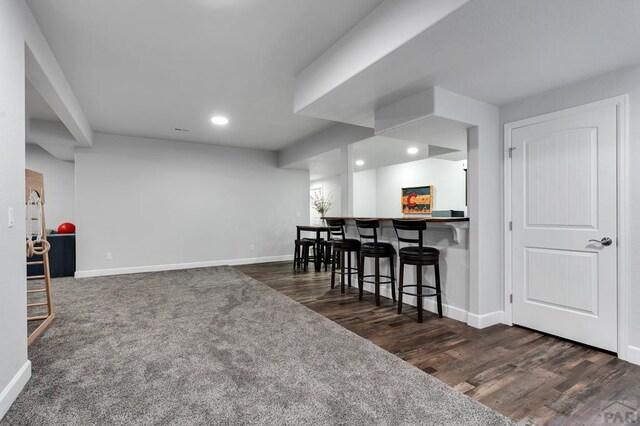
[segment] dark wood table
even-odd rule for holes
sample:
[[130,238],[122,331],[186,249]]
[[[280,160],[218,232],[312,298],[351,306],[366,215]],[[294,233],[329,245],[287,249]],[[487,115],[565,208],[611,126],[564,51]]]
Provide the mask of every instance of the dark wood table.
[[324,231],[327,235],[327,240],[329,240],[330,234],[330,228],[326,226],[322,225],[297,225],[297,239],[300,240],[301,238],[301,232],[308,232],[315,233],[315,256],[314,265],[317,272],[321,270],[321,265],[323,260],[319,254],[321,251],[320,243],[321,241],[321,236]]

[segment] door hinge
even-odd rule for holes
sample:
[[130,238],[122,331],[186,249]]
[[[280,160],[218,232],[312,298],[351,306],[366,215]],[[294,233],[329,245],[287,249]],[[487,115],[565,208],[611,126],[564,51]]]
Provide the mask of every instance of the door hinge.
[[509,223],[509,231],[512,231],[513,229],[513,224],[511,220]]
[[509,158],[512,158],[513,156],[513,151],[517,148],[515,147],[509,147],[508,150],[508,154]]
[[513,304],[513,294],[510,294],[510,303]]

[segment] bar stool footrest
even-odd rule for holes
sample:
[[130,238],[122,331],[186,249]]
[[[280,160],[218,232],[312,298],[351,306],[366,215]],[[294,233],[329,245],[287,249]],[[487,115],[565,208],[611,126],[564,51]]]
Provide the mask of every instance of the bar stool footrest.
[[346,268],[342,269],[338,267],[338,268],[335,269],[335,273],[339,275],[357,275],[358,273],[358,268],[354,267],[348,268],[349,267],[344,267]]
[[[379,284],[383,284],[387,285],[392,284],[396,281],[391,279],[391,276],[383,275],[379,275],[379,278],[383,278],[387,279],[383,281],[381,280],[380,279]],[[362,278],[363,283],[376,284],[376,280],[367,280],[363,278],[376,278],[375,274],[371,274],[367,275],[363,275]]]
[[[419,297],[433,297],[438,296],[442,294],[442,292],[437,292],[430,294],[420,294],[407,292],[403,290],[399,292],[405,295],[407,295]],[[422,285],[422,288],[426,288],[430,289],[437,290],[436,287],[432,286]],[[418,285],[403,285],[403,289],[409,287],[409,288],[414,287],[418,288]]]

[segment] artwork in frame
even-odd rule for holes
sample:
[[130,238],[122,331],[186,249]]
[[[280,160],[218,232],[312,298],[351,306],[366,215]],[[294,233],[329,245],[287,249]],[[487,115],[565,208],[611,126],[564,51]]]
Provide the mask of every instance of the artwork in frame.
[[433,207],[434,186],[430,185],[426,186],[412,187],[402,188],[401,192],[402,214],[431,214]]
[[310,188],[310,197],[311,199],[316,198],[322,198],[323,194],[323,189],[320,185],[320,187],[316,187]]

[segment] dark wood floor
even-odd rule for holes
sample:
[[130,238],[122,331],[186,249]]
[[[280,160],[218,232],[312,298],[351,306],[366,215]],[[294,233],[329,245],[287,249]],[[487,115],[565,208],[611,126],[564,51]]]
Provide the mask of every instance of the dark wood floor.
[[614,355],[522,328],[499,325],[480,330],[448,318],[438,319],[436,315],[426,312],[424,324],[416,323],[416,308],[406,305],[402,315],[397,315],[396,308],[389,299],[383,299],[382,307],[376,307],[371,294],[365,293],[365,299],[360,303],[355,286],[343,295],[339,289],[331,290],[329,274],[322,272],[293,272],[290,262],[264,264],[239,266],[238,269],[394,354],[453,387],[516,421],[526,424],[603,424],[602,408],[609,401],[630,401],[636,405],[640,399],[640,367],[617,359]]

